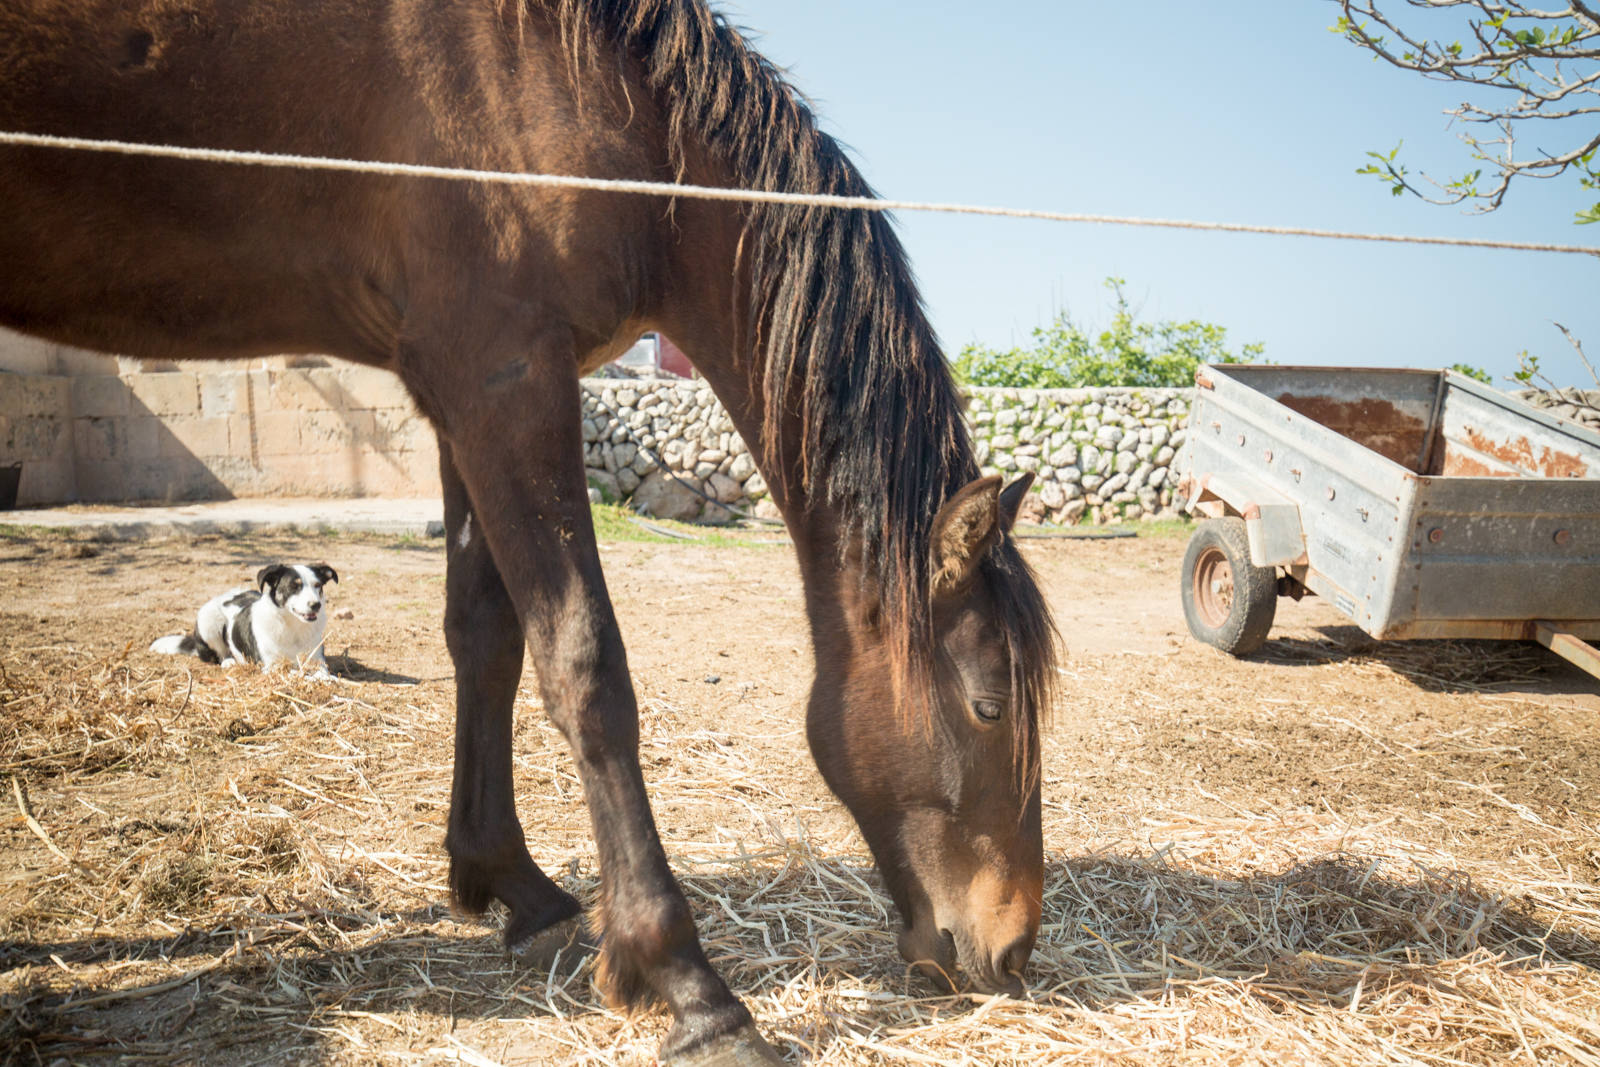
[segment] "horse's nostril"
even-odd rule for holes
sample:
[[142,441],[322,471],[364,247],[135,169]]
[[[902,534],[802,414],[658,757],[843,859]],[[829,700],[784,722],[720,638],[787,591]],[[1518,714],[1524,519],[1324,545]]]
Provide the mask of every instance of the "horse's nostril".
[[994,956],[996,979],[1009,987],[1014,986],[1016,993],[1020,993],[1022,985],[1021,976],[1031,955],[1033,944],[1033,937],[1024,937],[1014,942]]
[[899,939],[899,948],[904,959],[915,966],[928,980],[945,992],[958,991],[957,963],[954,939],[949,931],[924,926],[903,929]]

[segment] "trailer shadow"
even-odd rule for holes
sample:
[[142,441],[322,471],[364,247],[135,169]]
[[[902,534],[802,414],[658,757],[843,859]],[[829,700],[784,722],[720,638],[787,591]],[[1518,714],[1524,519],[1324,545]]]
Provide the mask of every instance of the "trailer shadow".
[[1500,692],[1512,687],[1554,693],[1594,691],[1596,680],[1535,642],[1462,639],[1434,640],[1376,641],[1354,625],[1322,625],[1310,630],[1316,637],[1276,635],[1248,659],[1283,665],[1316,666],[1345,663],[1386,668],[1424,691],[1438,693],[1467,693]]

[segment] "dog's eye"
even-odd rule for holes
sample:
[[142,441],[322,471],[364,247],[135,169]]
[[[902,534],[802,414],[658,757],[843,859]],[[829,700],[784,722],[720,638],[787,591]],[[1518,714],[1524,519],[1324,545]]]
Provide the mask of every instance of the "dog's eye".
[[975,714],[982,720],[986,722],[998,722],[1002,716],[1002,706],[997,702],[984,700],[974,701],[972,706]]

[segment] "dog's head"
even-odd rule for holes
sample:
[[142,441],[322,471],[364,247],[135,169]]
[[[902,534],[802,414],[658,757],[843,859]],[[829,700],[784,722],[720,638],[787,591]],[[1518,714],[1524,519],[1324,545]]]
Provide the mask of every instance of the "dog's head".
[[338,575],[330,565],[320,563],[300,565],[273,564],[261,569],[256,578],[257,588],[276,605],[308,623],[317,621],[326,604],[325,584],[338,581]]

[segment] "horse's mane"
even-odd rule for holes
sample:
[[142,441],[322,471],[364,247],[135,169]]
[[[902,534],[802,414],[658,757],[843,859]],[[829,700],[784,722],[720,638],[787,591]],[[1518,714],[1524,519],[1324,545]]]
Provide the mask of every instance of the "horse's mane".
[[[900,691],[914,707],[932,675],[932,595],[928,555],[932,520],[943,502],[979,474],[955,389],[896,233],[883,212],[753,204],[748,210],[742,250],[750,266],[750,306],[742,310],[748,351],[762,354],[766,424],[778,426],[786,413],[797,415],[803,431],[799,459],[808,494],[833,506],[879,590],[880,616]],[[647,86],[664,106],[675,165],[691,138],[725,166],[732,184],[753,189],[862,196],[875,195],[835,140],[818,129],[812,111],[780,72],[702,0],[543,0],[556,17],[568,55],[579,65],[620,49],[638,62]],[[1054,628],[1032,573],[1009,538],[1002,538],[985,563],[1009,639],[1023,745],[1031,748],[1038,713],[1047,707],[1056,674]]]

